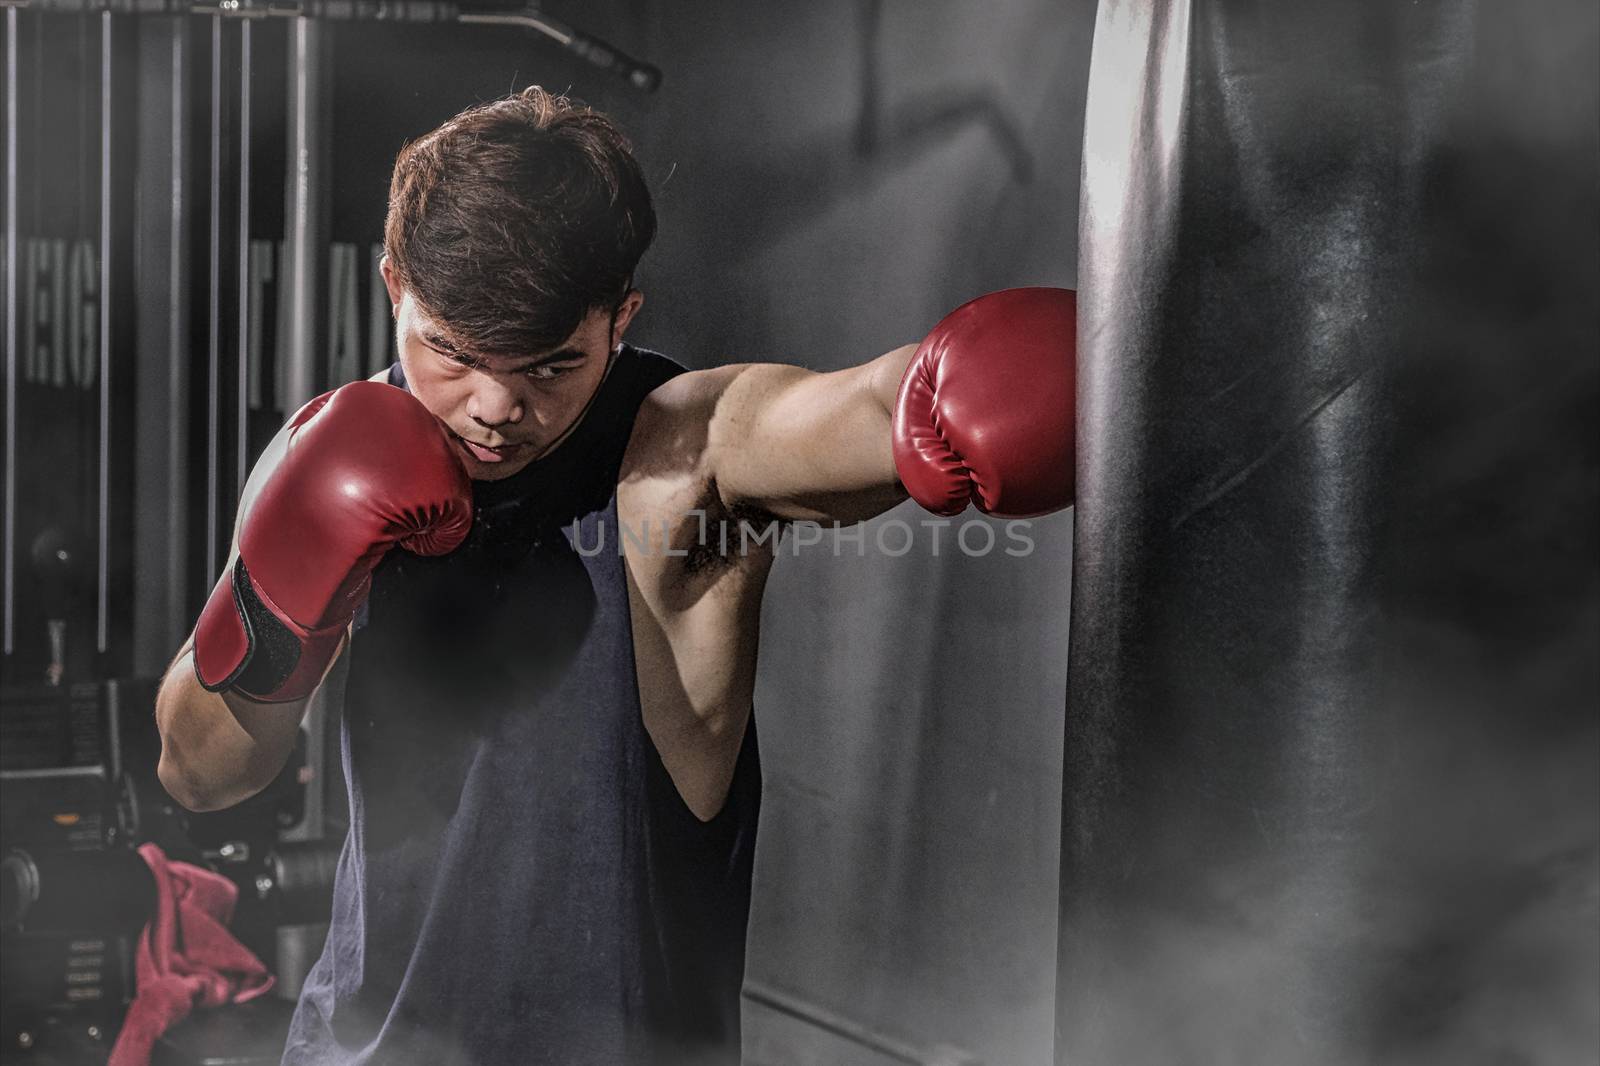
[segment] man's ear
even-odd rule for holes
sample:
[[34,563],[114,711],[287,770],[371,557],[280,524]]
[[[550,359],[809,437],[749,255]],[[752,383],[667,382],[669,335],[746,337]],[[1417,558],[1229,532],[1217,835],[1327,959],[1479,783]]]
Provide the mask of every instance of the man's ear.
[[621,344],[625,331],[642,306],[644,299],[642,292],[637,289],[630,289],[621,302],[613,319],[610,346],[614,350]]
[[396,315],[404,296],[405,290],[391,264],[389,257],[385,254],[380,259],[380,272],[390,299],[393,311]]

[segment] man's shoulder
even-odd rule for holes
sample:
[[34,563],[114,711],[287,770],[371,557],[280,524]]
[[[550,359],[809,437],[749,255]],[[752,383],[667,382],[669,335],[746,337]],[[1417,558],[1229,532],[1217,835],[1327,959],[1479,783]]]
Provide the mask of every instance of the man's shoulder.
[[705,420],[714,412],[716,403],[739,368],[730,365],[699,370],[685,370],[655,386],[645,397],[641,407],[641,417],[648,412],[651,417],[660,419]]
[[635,445],[651,451],[670,453],[689,465],[700,465],[709,446],[720,443],[715,438],[728,436],[727,426],[738,422],[740,412],[729,409],[745,405],[744,388],[733,388],[749,370],[765,368],[768,364],[741,363],[682,372],[654,387],[641,402],[634,425],[632,451]]
[[747,434],[772,396],[807,371],[787,364],[754,362],[727,364],[706,369],[683,371],[649,391],[640,405],[628,451],[640,457],[649,456],[650,466],[663,471],[673,468],[714,475],[712,453],[745,447]]
[[702,370],[686,370],[655,386],[643,399],[636,414],[624,468],[647,468],[658,474],[677,468],[689,473],[701,464],[709,428],[719,399],[726,385],[728,367],[719,367]]

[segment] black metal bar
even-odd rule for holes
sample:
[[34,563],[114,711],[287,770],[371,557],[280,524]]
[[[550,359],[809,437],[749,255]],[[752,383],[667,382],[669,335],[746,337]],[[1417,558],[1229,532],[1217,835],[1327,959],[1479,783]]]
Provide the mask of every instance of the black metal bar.
[[3,654],[11,654],[14,648],[14,581],[16,485],[17,288],[17,256],[18,230],[17,207],[18,166],[18,68],[17,41],[19,34],[18,11],[11,9],[6,11],[5,76],[7,85],[5,128],[5,292],[4,296],[5,420],[5,465],[3,550],[4,598],[3,621]]
[[103,654],[109,648],[109,558],[110,374],[112,299],[111,255],[112,239],[112,91],[113,15],[107,10],[101,14],[101,167],[99,355],[100,359],[97,590],[97,650]]
[[194,545],[189,531],[192,449],[202,442],[189,417],[193,383],[189,239],[192,200],[189,165],[190,89],[187,71],[191,53],[189,20],[176,18],[136,23],[138,96],[146,105],[122,120],[137,125],[130,158],[118,170],[134,173],[137,185],[146,191],[133,228],[135,301],[146,312],[124,328],[135,336],[132,344],[134,404],[142,426],[133,443],[136,480],[145,488],[132,498],[134,549],[134,669],[141,673],[161,674],[192,620]]
[[251,42],[252,27],[246,22],[240,26],[239,167],[238,240],[238,362],[236,448],[236,482],[234,500],[241,498],[248,473],[248,437],[250,238],[249,234],[250,212],[251,88],[252,64]]
[[210,264],[208,326],[207,462],[205,575],[209,578],[217,573],[220,445],[220,369],[221,365],[220,318],[221,276],[222,86],[223,38],[221,17],[213,17],[212,34],[210,153],[209,252]]

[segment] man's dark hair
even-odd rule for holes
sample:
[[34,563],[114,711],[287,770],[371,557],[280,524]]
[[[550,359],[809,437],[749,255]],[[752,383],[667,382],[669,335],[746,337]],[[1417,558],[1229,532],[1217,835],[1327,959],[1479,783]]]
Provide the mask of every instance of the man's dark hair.
[[616,306],[628,290],[637,264],[654,237],[656,220],[644,176],[624,135],[607,116],[536,86],[509,97],[469,109],[401,150],[394,167],[385,230],[385,249],[393,269],[423,311],[458,349],[475,353],[514,356],[551,348],[565,340],[592,308]]

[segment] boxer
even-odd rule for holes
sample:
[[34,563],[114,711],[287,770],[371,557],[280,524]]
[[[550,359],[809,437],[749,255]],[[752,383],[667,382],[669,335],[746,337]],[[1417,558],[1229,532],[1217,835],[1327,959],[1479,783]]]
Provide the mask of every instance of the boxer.
[[656,229],[649,193],[625,138],[606,117],[536,88],[466,112],[400,152],[392,179],[382,274],[394,308],[399,360],[388,372],[319,397],[293,416],[257,462],[240,502],[233,555],[159,691],[160,779],[177,800],[195,811],[231,805],[263,788],[286,762],[307,701],[340,655],[349,661],[340,733],[351,811],[325,950],[306,980],[282,1061],[293,1064],[734,1063],[760,779],[752,706],[761,597],[784,521],[860,522],[912,496],[933,512],[1036,515],[1071,503],[1074,300],[1066,290],[1009,289],[958,308],[924,340],[834,374],[758,362],[693,372],[623,339],[644,301],[631,278]]

